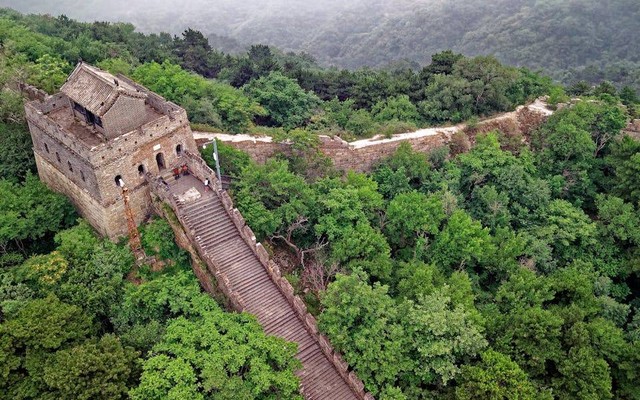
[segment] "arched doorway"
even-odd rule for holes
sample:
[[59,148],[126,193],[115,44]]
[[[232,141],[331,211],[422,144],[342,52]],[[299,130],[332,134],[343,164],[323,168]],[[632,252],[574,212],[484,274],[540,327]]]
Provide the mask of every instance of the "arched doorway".
[[159,170],[164,170],[165,168],[165,163],[163,153],[158,153],[156,156],[157,165]]
[[180,145],[179,143],[176,147],[176,155],[178,156],[182,156],[182,151],[183,151],[181,143]]

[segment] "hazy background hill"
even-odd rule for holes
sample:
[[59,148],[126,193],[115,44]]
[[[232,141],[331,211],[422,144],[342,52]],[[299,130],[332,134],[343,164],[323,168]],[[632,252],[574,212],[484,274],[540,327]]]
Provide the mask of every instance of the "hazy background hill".
[[63,14],[83,20],[130,21],[145,32],[169,31],[176,34],[189,26],[211,36],[212,44],[228,51],[239,50],[246,44],[259,43],[274,45],[286,51],[304,51],[313,55],[324,65],[353,68],[363,66],[384,67],[395,61],[404,59],[422,64],[428,62],[430,54],[449,48],[468,55],[492,54],[505,63],[544,70],[556,78],[569,82],[580,78],[595,82],[605,79],[638,87],[640,80],[640,0],[412,0],[322,0],[311,2],[304,0],[252,0],[239,2],[231,0],[186,0],[178,2],[171,0],[112,1],[96,0],[60,0],[53,2],[38,0],[0,0],[0,4],[25,12]]

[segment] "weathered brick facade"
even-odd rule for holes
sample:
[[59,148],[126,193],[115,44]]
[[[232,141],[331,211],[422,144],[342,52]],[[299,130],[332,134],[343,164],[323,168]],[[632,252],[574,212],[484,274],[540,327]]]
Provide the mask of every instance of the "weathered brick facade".
[[[68,196],[81,214],[102,234],[112,239],[127,234],[127,222],[125,218],[122,190],[117,184],[117,178],[121,178],[129,189],[130,203],[136,222],[141,223],[152,211],[149,190],[144,175],[147,171],[157,176],[162,170],[180,164],[183,150],[197,151],[185,110],[121,76],[116,77],[81,62],[72,74],[60,93],[27,103],[25,107],[27,119],[32,137],[39,175],[49,187]],[[83,90],[79,96],[71,87],[75,84]],[[82,77],[77,84],[73,77]]]

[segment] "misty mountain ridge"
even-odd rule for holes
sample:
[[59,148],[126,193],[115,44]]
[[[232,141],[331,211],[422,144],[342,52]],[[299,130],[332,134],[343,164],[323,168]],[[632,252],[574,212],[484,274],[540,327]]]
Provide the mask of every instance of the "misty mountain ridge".
[[608,78],[620,84],[640,85],[640,42],[630,39],[639,33],[640,3],[636,0],[599,1],[591,0],[539,0],[534,2],[523,0],[444,0],[350,1],[326,0],[315,2],[299,0],[272,0],[241,2],[218,0],[214,6],[206,0],[189,0],[179,3],[145,0],[133,3],[117,0],[108,3],[92,0],[81,3],[69,0],[48,4],[35,0],[1,0],[0,4],[25,12],[61,14],[87,21],[102,20],[131,22],[140,30],[146,32],[167,31],[177,35],[189,26],[209,35],[213,46],[226,51],[237,51],[250,44],[261,43],[275,46],[284,51],[306,52],[314,56],[321,65],[351,68],[366,66],[383,67],[399,60],[406,60],[424,65],[429,62],[430,55],[448,48],[467,55],[493,54],[504,63],[543,70],[556,78],[567,82],[583,78],[593,82]]

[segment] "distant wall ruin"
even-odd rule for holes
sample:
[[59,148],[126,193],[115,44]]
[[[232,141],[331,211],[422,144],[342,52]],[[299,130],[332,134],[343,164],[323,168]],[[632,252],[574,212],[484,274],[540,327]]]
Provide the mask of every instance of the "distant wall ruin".
[[640,140],[640,119],[635,119],[628,124],[624,131],[625,133],[626,134],[637,140]]

